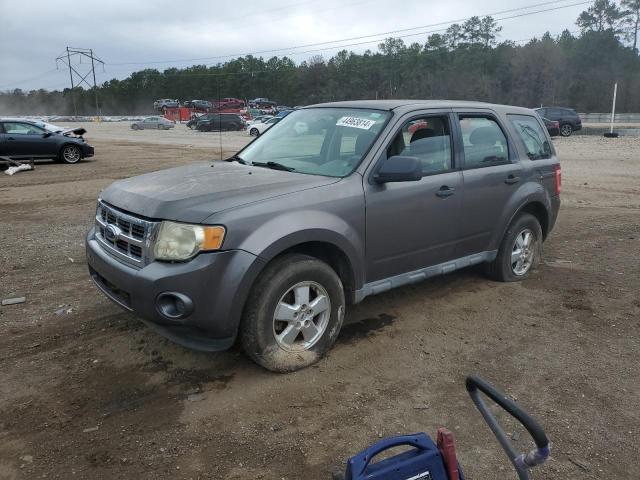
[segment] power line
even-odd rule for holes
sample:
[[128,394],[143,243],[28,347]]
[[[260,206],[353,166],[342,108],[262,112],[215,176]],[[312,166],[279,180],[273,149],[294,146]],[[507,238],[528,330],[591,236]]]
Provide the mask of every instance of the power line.
[[[130,65],[181,63],[196,61],[212,60],[270,53],[281,52],[287,50],[294,50],[302,48],[314,47],[355,40],[359,40],[376,36],[386,35],[390,35],[398,33],[467,21],[473,17],[467,17],[458,19],[408,28],[376,33],[357,37],[352,37],[329,41],[259,51],[230,54],[218,56],[184,59],[162,60],[155,61],[106,63],[111,66]],[[560,2],[569,0],[560,0],[558,1],[549,1],[516,8],[494,12],[476,16],[482,17],[505,14],[553,4],[556,5]],[[533,12],[529,12],[518,15],[497,19],[497,21],[567,8],[581,5],[590,4],[594,0],[588,0]],[[342,45],[336,45],[323,49],[318,49],[305,52],[293,52],[290,54],[300,54],[365,44],[379,42],[380,38],[372,41]],[[437,32],[446,30],[445,28],[436,30],[423,32],[401,36],[399,38]]]
[[51,73],[59,71],[57,68],[53,68],[55,69],[50,70],[29,78],[15,81],[6,84],[0,85],[0,89],[23,83],[41,79],[51,74]]

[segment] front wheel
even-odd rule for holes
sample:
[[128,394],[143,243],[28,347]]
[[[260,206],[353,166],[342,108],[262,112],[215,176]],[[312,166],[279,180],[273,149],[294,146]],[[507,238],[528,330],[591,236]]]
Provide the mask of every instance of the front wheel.
[[560,126],[560,134],[564,137],[570,137],[573,132],[573,128],[571,124],[567,123],[564,124]]
[[497,281],[510,282],[526,279],[541,257],[542,251],[542,230],[539,222],[532,214],[522,213],[516,217],[507,230],[502,241],[496,259],[487,265],[486,270],[489,277]]
[[61,151],[60,156],[61,160],[68,164],[74,164],[80,161],[82,155],[80,150],[77,146],[73,145],[65,145]]
[[252,128],[249,133],[250,133],[251,136],[255,136],[255,137],[259,136],[259,130],[256,128]]
[[339,277],[329,265],[313,257],[291,253],[273,261],[259,277],[249,296],[243,317],[240,334],[244,352],[257,363],[269,370],[276,372],[291,372],[311,365],[319,360],[334,344],[342,325],[345,308],[344,290]]

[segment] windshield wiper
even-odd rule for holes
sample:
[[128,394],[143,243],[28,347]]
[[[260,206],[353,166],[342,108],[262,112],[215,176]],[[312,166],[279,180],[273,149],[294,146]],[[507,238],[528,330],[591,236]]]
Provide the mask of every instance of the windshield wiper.
[[254,162],[252,163],[254,166],[265,167],[276,170],[288,171],[289,172],[296,170],[292,167],[287,166],[277,162],[269,161],[265,163],[263,162]]
[[241,164],[246,165],[247,163],[246,161],[239,156],[238,155],[234,155],[234,156],[228,158],[225,160],[229,162],[236,161]]

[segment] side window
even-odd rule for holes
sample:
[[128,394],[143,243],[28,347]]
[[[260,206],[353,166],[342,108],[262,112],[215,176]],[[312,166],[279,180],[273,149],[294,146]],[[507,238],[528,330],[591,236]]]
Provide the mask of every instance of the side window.
[[421,162],[423,174],[427,175],[445,172],[452,168],[452,161],[451,138],[449,124],[447,117],[439,117],[433,116],[414,119],[406,123],[398,133],[387,149],[387,157],[398,155],[417,157]]
[[41,128],[31,124],[23,123],[19,123],[7,122],[3,124],[7,134],[27,135],[32,134],[41,134],[45,133],[45,130]]
[[537,119],[531,116],[523,115],[508,115],[509,118],[525,147],[529,159],[532,160],[546,159],[551,158],[552,153],[550,145],[544,132]]
[[495,165],[509,163],[508,142],[502,130],[495,120],[489,117],[466,116],[462,115],[459,118],[464,145],[465,169],[490,166]]

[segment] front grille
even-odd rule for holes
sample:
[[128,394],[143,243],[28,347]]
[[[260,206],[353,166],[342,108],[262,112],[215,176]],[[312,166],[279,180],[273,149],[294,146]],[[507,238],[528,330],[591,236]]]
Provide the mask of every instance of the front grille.
[[141,267],[152,261],[151,248],[151,240],[158,223],[137,217],[99,201],[96,212],[96,237],[103,249],[120,260],[137,267]]

